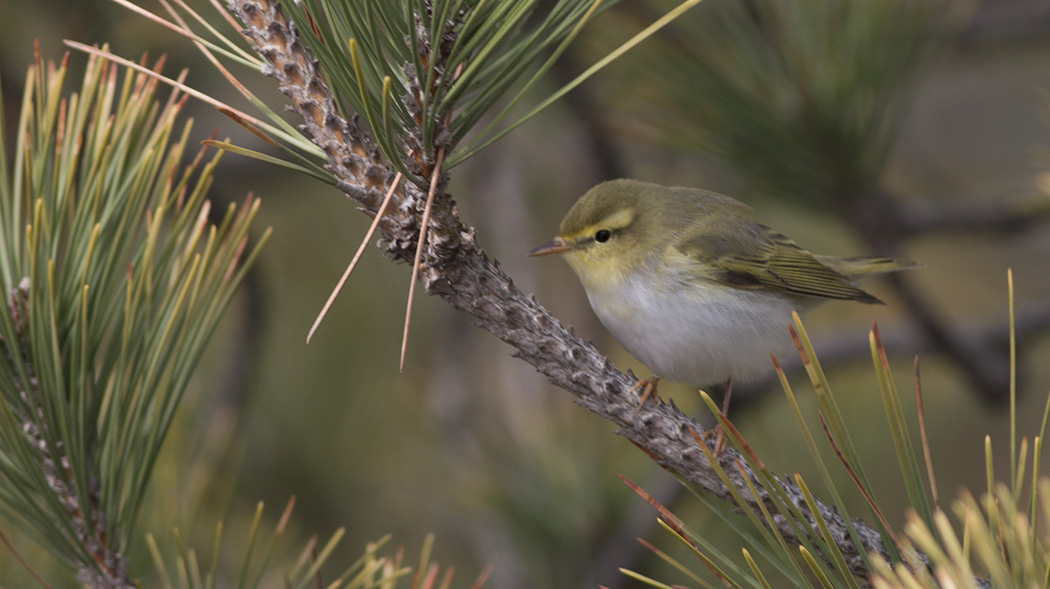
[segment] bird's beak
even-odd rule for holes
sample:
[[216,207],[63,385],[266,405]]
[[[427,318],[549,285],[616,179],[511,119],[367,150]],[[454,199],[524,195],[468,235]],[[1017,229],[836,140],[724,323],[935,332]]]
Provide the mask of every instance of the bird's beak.
[[528,256],[533,257],[551,254],[559,254],[567,252],[571,249],[570,243],[561,237],[557,237],[549,243],[538,247],[529,252]]

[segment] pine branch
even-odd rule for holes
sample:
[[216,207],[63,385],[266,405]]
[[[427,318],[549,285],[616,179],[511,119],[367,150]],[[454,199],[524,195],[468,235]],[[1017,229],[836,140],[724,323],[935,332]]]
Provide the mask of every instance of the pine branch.
[[0,343],[8,363],[14,365],[16,361],[11,352],[18,352],[18,362],[25,364],[27,378],[23,380],[17,377],[13,379],[21,404],[11,406],[16,421],[22,424],[22,432],[35,454],[35,460],[48,487],[69,515],[72,533],[79,545],[97,565],[97,569],[81,566],[77,576],[79,581],[91,587],[121,589],[131,589],[136,586],[128,573],[128,559],[115,548],[120,544],[119,538],[108,538],[105,517],[98,511],[102,501],[98,478],[92,475],[86,495],[91,505],[81,506],[81,494],[69,484],[72,477],[70,456],[59,436],[50,426],[43,405],[44,401],[39,380],[31,363],[28,336],[30,329],[28,322],[30,298],[30,281],[25,279],[8,293],[7,304],[18,338],[9,344],[1,334]]
[[243,207],[230,205],[215,225],[206,222],[211,205],[205,198],[219,155],[206,162],[204,150],[184,161],[191,126],[175,127],[185,99],[176,91],[165,103],[155,99],[159,83],[143,73],[126,72],[122,83],[118,68],[94,57],[88,61],[79,93],[63,95],[70,56],[59,64],[45,63],[38,50],[36,62],[29,68],[11,168],[0,140],[0,283],[4,292],[0,320],[0,512],[29,533],[63,563],[76,569],[79,582],[98,588],[136,587],[127,562],[137,516],[157,457],[181,399],[207,343],[267,234],[248,248],[248,231],[259,206],[250,196]]
[[[520,292],[496,261],[490,260],[474,239],[474,231],[460,221],[453,201],[445,189],[448,177],[442,174],[431,213],[419,277],[428,294],[439,296],[457,309],[469,313],[480,326],[516,348],[515,356],[531,364],[554,384],[572,393],[577,403],[620,426],[620,433],[651,455],[658,464],[714,496],[728,500],[732,497],[714,472],[689,430],[703,433],[703,427],[672,405],[649,403],[640,408],[634,378],[617,370],[604,355],[560,322],[530,296]],[[279,5],[269,0],[235,0],[229,9],[247,26],[245,31],[271,66],[266,73],[275,78],[304,121],[303,128],[329,156],[328,169],[339,177],[339,188],[370,212],[375,212],[383,195],[380,187],[393,177],[393,167],[379,160],[376,149],[354,121],[341,117],[329,86],[318,70],[317,64],[300,40],[295,26],[285,18]],[[380,226],[390,255],[395,261],[412,262],[425,195],[420,187],[404,182],[392,211]],[[849,539],[846,524],[832,506],[816,504],[855,575],[868,575],[860,551],[888,554],[878,533],[862,522],[854,522],[864,546],[856,547]],[[737,488],[746,489],[743,475],[758,480],[750,471],[737,472],[735,451],[728,450],[721,455],[720,462],[733,465],[731,481]],[[811,518],[800,490],[792,484],[781,481],[797,508]],[[795,538],[791,527],[782,516],[776,522],[785,537]],[[745,491],[748,501],[773,504],[760,486],[757,500]]]

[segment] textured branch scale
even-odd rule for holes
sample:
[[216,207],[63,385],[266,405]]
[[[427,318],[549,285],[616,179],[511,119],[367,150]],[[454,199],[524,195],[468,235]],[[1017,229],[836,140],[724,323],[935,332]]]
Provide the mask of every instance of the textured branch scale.
[[27,324],[30,284],[29,279],[25,278],[7,294],[7,304],[19,338],[16,342],[7,342],[0,335],[0,347],[11,366],[17,363],[12,354],[19,354],[17,361],[26,367],[29,382],[15,381],[21,406],[12,404],[11,408],[24,434],[35,452],[47,484],[57,499],[69,513],[76,540],[89,551],[90,555],[98,564],[101,572],[85,568],[79,569],[78,580],[92,587],[134,588],[128,573],[128,559],[110,546],[120,543],[115,539],[107,538],[105,519],[97,510],[101,496],[97,477],[91,477],[89,493],[94,522],[85,521],[85,513],[78,494],[66,481],[70,468],[69,456],[60,440],[52,446],[48,439],[55,439],[53,432],[47,432],[48,424],[44,414],[39,383],[32,365],[24,361],[29,355],[28,328]]
[[[496,261],[489,259],[476,243],[473,230],[461,223],[453,201],[440,185],[432,210],[420,276],[427,292],[441,297],[454,307],[472,315],[480,326],[516,348],[515,355],[535,367],[555,384],[574,394],[577,403],[622,427],[620,433],[649,453],[661,465],[713,495],[730,501],[730,494],[707,461],[690,431],[703,432],[702,426],[670,404],[648,403],[636,411],[640,397],[632,390],[636,380],[616,369],[604,355],[561,323],[531,297],[521,292]],[[279,5],[268,0],[234,0],[229,8],[246,26],[244,33],[252,38],[271,67],[266,73],[275,78],[305,122],[302,127],[329,156],[328,169],[340,179],[339,188],[373,215],[383,197],[382,188],[393,176],[392,166],[381,161],[377,151],[355,122],[340,116],[329,88],[311,55],[300,41],[295,26],[284,17]],[[412,262],[425,195],[416,186],[403,182],[395,206],[381,225],[388,252],[395,260]],[[855,575],[869,574],[857,549],[851,542],[844,521],[832,507],[820,503],[820,510]],[[862,522],[854,522],[867,551],[887,553],[877,532]],[[783,485],[803,513],[808,513],[801,491],[785,481]],[[725,469],[746,498],[750,496],[736,466]],[[779,516],[777,526],[786,537],[795,537],[790,526]],[[737,454],[730,448],[720,458],[726,465],[736,463]],[[748,473],[759,489],[762,501],[772,509],[772,504],[754,476]]]

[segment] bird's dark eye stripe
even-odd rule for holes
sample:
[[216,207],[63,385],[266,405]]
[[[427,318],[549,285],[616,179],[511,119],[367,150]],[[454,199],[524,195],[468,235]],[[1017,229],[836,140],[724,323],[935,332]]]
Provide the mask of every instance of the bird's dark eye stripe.
[[608,241],[611,236],[611,232],[606,229],[601,229],[596,232],[594,238],[596,242],[603,243]]

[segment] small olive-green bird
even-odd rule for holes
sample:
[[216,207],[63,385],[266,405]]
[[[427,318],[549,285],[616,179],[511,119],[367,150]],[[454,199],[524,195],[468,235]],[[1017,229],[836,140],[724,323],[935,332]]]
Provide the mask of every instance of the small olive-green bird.
[[529,255],[563,254],[583,284],[594,312],[625,349],[651,369],[655,376],[698,386],[744,381],[766,373],[771,366],[770,353],[782,354],[794,350],[787,327],[793,309],[802,312],[830,299],[883,303],[854,284],[855,277],[913,267],[911,262],[885,257],[837,257],[812,254],[785,236],[752,220],[752,208],[734,199],[706,190],[666,186],[629,180],[613,180],[597,185],[577,201],[561,223],[560,233],[553,241],[532,251]]

